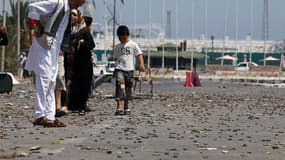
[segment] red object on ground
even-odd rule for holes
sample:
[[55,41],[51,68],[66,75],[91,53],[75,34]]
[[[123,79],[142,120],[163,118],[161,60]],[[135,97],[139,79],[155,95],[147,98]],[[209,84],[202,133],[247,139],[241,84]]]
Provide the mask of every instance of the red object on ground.
[[193,71],[192,74],[192,82],[195,87],[200,87],[203,85],[201,85],[198,73],[195,71]]
[[30,28],[34,28],[36,24],[35,20],[31,19],[30,18],[29,23]]
[[189,71],[187,71],[186,74],[186,81],[184,85],[184,87],[193,87],[192,78],[192,73]]

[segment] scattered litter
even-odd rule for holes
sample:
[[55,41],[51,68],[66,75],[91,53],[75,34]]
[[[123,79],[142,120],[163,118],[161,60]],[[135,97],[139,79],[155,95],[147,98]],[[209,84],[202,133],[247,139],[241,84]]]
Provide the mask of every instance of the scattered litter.
[[151,154],[154,156],[160,156],[160,154],[161,153],[155,152]]
[[221,152],[225,154],[229,153],[229,151],[225,150],[224,150]]
[[12,103],[5,103],[5,105],[11,106],[15,105]]
[[19,157],[28,157],[30,155],[26,152],[20,151],[18,155],[16,156]]
[[30,148],[30,151],[39,150],[41,149],[41,146],[34,146]]
[[213,147],[209,147],[207,148],[203,148],[203,150],[214,151],[218,149]]

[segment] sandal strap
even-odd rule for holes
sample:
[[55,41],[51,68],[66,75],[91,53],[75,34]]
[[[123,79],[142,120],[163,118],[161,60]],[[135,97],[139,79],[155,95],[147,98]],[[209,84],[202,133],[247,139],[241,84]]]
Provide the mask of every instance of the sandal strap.
[[56,120],[55,118],[54,123],[56,126],[57,127],[66,127],[66,125],[62,122],[57,119]]

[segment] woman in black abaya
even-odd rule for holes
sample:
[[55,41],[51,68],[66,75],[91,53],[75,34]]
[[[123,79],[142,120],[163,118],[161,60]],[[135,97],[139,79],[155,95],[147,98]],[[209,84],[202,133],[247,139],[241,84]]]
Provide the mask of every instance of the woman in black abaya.
[[85,20],[86,27],[81,30],[76,34],[74,35],[73,40],[74,60],[73,64],[74,62],[73,74],[71,84],[71,90],[70,101],[71,103],[70,110],[80,111],[80,113],[88,111],[90,111],[90,109],[87,105],[88,96],[90,89],[93,73],[93,66],[91,58],[92,56],[92,51],[95,47],[95,44],[93,38],[91,34],[91,29],[92,19],[88,18],[84,18]]

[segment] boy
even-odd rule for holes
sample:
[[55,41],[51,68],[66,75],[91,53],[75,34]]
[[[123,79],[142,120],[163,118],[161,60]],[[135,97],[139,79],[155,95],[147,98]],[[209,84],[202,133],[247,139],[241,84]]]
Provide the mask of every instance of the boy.
[[139,69],[142,71],[146,70],[145,69],[143,57],[143,53],[139,47],[134,41],[130,40],[129,39],[129,30],[127,26],[119,26],[118,30],[117,31],[117,35],[120,41],[120,44],[115,45],[114,56],[116,63],[114,75],[116,79],[116,93],[117,109],[115,113],[115,115],[126,115],[130,114],[130,110],[128,106],[128,102],[133,99],[132,98],[132,91],[135,67],[134,60],[136,56],[139,62]]

